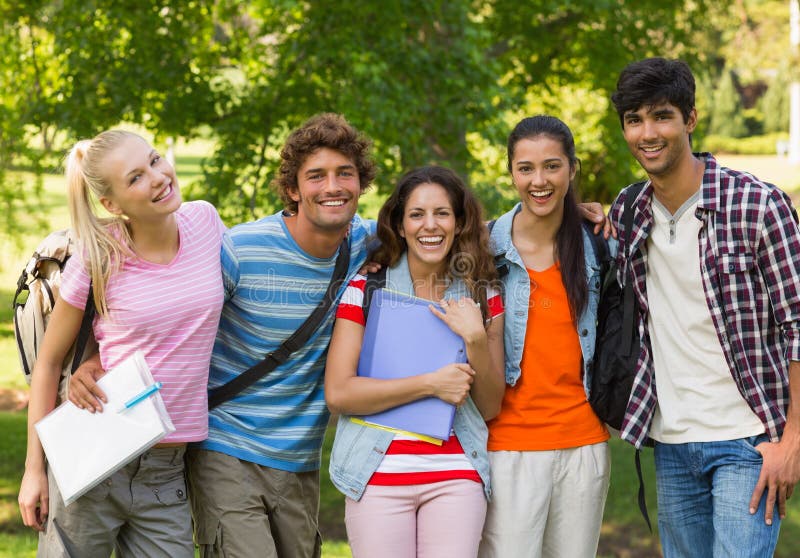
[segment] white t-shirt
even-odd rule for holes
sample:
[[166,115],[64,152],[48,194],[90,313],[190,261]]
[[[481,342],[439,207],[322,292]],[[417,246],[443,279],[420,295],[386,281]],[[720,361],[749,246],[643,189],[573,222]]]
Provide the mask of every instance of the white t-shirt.
[[764,426],[739,392],[723,353],[706,300],[701,276],[698,237],[702,224],[695,214],[700,193],[693,196],[673,215],[653,197],[652,206],[654,221],[647,243],[647,261],[646,284],[649,309],[648,326],[653,355],[657,403],[649,434],[655,440],[666,443],[679,443],[730,440],[764,433]]

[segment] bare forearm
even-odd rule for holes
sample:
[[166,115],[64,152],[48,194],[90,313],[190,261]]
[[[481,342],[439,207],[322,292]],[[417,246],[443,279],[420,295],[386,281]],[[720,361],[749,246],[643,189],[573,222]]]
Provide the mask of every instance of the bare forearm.
[[35,424],[51,411],[55,406],[60,376],[60,369],[56,366],[49,366],[40,359],[33,370],[27,418],[27,449],[25,465],[26,469],[35,470],[44,470],[44,453],[35,428]]
[[505,389],[503,336],[504,322],[504,315],[495,317],[486,330],[485,335],[479,338],[480,344],[476,346],[469,342],[466,343],[469,360],[476,372],[475,379],[471,391],[471,395],[484,420],[489,420],[495,417],[501,410],[502,400]]
[[390,380],[352,376],[339,382],[326,391],[326,399],[328,406],[332,412],[344,414],[359,415],[376,413],[406,403],[434,395],[434,391],[430,382],[428,373],[404,378]]
[[466,345],[469,363],[476,372],[470,394],[478,409],[485,420],[493,419],[499,411],[505,386],[502,370],[498,370],[498,364],[494,362],[490,353],[488,336]]

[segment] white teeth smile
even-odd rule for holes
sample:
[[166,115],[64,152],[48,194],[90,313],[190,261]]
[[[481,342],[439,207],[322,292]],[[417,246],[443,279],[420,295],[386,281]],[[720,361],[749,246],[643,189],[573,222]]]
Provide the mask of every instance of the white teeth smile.
[[336,207],[341,206],[345,204],[345,200],[327,200],[329,201],[325,201],[321,202],[321,205],[328,207]]
[[660,151],[662,149],[661,145],[656,147],[642,147],[641,149],[646,152],[648,153],[652,153]]
[[440,235],[438,236],[431,236],[419,237],[418,240],[421,244],[426,245],[437,245],[442,243],[445,237]]
[[151,201],[156,202],[160,201],[166,197],[171,193],[173,189],[171,183],[161,192],[161,194]]
[[537,198],[544,198],[550,196],[553,192],[553,190],[539,190],[530,192],[530,196]]

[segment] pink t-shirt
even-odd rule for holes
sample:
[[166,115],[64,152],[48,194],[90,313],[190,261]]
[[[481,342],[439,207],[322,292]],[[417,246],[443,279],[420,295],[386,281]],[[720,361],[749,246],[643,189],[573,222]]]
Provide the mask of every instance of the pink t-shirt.
[[[114,367],[138,349],[142,351],[155,379],[163,383],[161,394],[176,430],[161,442],[180,442],[199,441],[207,438],[207,384],[210,359],[224,298],[220,262],[221,239],[225,228],[214,207],[205,201],[183,203],[176,213],[180,243],[178,253],[170,264],[158,264],[129,257],[119,272],[111,276],[106,291],[106,299],[109,313],[106,318],[95,317],[93,328],[98,343],[102,365],[106,369]],[[85,308],[90,280],[79,254],[68,261],[63,274],[60,295],[68,304],[81,309]]]

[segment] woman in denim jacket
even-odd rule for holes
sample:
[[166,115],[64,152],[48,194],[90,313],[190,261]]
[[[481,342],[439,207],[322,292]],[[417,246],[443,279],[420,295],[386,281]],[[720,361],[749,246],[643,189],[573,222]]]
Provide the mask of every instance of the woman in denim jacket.
[[[458,558],[476,556],[491,489],[486,448],[487,432],[485,421],[498,413],[505,384],[503,377],[503,327],[502,302],[498,291],[492,288],[496,274],[478,201],[453,171],[441,167],[425,167],[406,174],[379,213],[378,230],[381,246],[370,259],[387,268],[386,288],[434,301],[430,309],[466,342],[468,364],[450,364],[426,374],[393,380],[359,377],[356,373],[364,331],[363,295],[365,276],[357,276],[347,288],[340,303],[328,356],[325,379],[326,402],[332,411],[340,414],[330,465],[332,483],[346,496],[346,525],[354,557],[393,557],[421,555]],[[457,406],[451,437],[439,446],[409,436],[351,422],[349,415],[366,415],[432,395]]]
[[489,423],[489,456],[494,489],[480,548],[480,556],[510,558],[517,556],[587,557],[595,556],[609,480],[608,432],[587,402],[594,349],[596,317],[601,277],[590,234],[582,226],[575,193],[578,165],[572,133],[562,121],[548,115],[522,119],[508,139],[508,167],[521,200],[516,207],[498,219],[491,232],[491,244],[507,270],[503,280],[506,309],[505,340],[505,375],[507,386],[500,414]]

